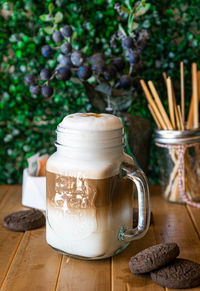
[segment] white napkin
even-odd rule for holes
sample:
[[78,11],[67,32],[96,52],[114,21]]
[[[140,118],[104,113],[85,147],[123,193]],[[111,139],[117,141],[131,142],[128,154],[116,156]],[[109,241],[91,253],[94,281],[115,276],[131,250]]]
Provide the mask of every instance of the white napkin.
[[23,170],[23,175],[22,194],[22,205],[42,210],[46,210],[46,177],[40,177],[30,176],[30,175],[27,168]]

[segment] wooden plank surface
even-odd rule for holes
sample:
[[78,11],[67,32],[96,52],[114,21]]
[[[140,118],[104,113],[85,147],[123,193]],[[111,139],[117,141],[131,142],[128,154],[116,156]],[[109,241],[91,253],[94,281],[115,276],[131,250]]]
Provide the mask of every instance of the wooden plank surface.
[[17,186],[11,187],[0,186],[0,288],[6,275],[14,256],[17,249],[24,234],[23,233],[13,232],[8,230],[4,228],[3,223],[3,218],[7,215],[15,211],[17,211],[23,208],[21,205],[21,186]]
[[2,286],[2,291],[16,291],[39,290],[43,291],[55,290],[56,283],[59,270],[59,266],[62,256],[49,247],[46,243],[45,236],[45,227],[38,229],[26,232],[21,242],[17,252],[14,258],[11,266],[6,277]]
[[[200,241],[198,235],[188,212],[186,206],[178,204],[168,203],[159,195],[160,191],[160,187],[155,187],[154,190],[156,195],[151,195],[151,208],[153,212],[154,216],[154,225],[156,241],[159,242],[175,242],[179,245],[180,249],[180,253],[179,257],[192,260],[200,264]],[[198,288],[187,289],[192,291],[200,290],[200,287],[196,287]],[[172,290],[170,289],[166,288],[168,290]]]
[[[170,203],[166,203],[162,196],[157,194],[158,195],[152,195],[151,200],[151,207],[154,214],[154,225],[156,240],[158,242],[169,242],[173,241],[177,242],[180,247],[181,253],[180,251],[180,256],[188,259],[195,260],[200,264],[200,240],[189,215],[186,206],[177,204]],[[155,190],[159,192],[159,187]]]
[[0,185],[0,204],[1,202],[4,198],[6,196],[8,189],[9,191],[9,186],[5,185]]
[[[151,187],[151,206],[154,218],[154,223],[150,228],[146,236],[142,239],[133,241],[122,253],[110,259],[95,261],[82,261],[63,256],[57,253],[46,244],[45,237],[45,228],[29,231],[24,234],[6,230],[2,224],[3,217],[11,212],[25,208],[21,206],[21,186],[0,186],[0,281],[3,291],[43,290],[90,291],[127,291],[148,290],[157,291],[166,289],[155,284],[148,276],[136,276],[130,273],[128,266],[128,262],[131,256],[143,249],[156,243],[174,241],[179,244],[181,251],[180,257],[187,258],[200,263],[200,242],[199,238],[200,230],[200,210],[196,208],[180,205],[167,203],[162,197],[160,191],[160,187]],[[200,289],[200,287],[191,290],[195,291]]]
[[140,240],[136,240],[131,243],[123,252],[116,256],[112,258],[112,291],[129,291],[142,290],[157,291],[164,290],[164,288],[159,286],[152,281],[149,275],[139,276],[133,275],[130,271],[128,265],[130,258],[140,251],[146,248],[155,244],[156,243],[155,238],[154,229],[153,231],[153,226],[150,226],[149,230],[145,237]]
[[[56,290],[61,291],[74,291],[78,290],[85,291],[102,291],[111,290],[111,268],[110,270],[111,263],[111,259],[100,260],[94,261],[86,261],[74,259],[64,256],[61,267],[60,274]],[[66,273],[67,275],[67,281],[66,278]]]
[[187,206],[187,209],[193,223],[199,238],[200,240],[200,209],[195,207],[189,206]]
[[[46,290],[53,290],[56,283],[59,264],[61,260],[61,256],[50,248],[46,243],[45,236],[45,227],[24,233],[9,231],[3,227],[3,217],[15,211],[28,208],[21,206],[21,186],[15,186],[7,188],[1,188],[3,197],[4,196],[0,204],[0,249],[0,257],[1,261],[0,266],[0,278],[2,287],[1,290],[9,291]],[[4,190],[7,194],[3,195]]]

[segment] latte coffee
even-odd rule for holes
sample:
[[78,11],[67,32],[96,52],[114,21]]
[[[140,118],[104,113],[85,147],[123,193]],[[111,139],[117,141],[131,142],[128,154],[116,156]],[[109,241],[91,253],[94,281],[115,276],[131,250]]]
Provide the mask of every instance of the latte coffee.
[[103,179],[90,179],[69,177],[49,172],[47,172],[47,179],[48,183],[47,190],[48,195],[47,204],[47,215],[48,219],[47,224],[47,240],[50,245],[66,253],[86,257],[103,257],[112,255],[120,246],[118,239],[118,235],[121,225],[126,225],[131,228],[132,227],[133,207],[132,183],[128,180],[120,181],[119,176],[111,177]]
[[131,180],[123,176],[121,165],[125,162],[133,166],[132,158],[124,153],[123,132],[123,127],[119,118],[109,114],[78,113],[67,116],[58,126],[57,131],[57,151],[48,159],[46,168],[47,188],[47,212],[46,237],[48,244],[57,250],[75,257],[79,257],[89,259],[105,258],[111,256],[127,245],[119,239],[120,230],[125,227],[131,229],[133,218],[133,184]]

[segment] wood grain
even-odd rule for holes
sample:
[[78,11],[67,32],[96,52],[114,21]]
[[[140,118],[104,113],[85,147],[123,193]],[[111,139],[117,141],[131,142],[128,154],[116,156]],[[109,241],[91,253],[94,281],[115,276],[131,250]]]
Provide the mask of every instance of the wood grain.
[[[110,259],[94,261],[84,261],[71,258],[67,256],[64,256],[61,267],[60,274],[56,290],[61,291],[74,291],[78,290],[85,291],[100,291],[111,290],[111,272],[110,265],[111,267]],[[67,273],[67,279],[65,278]]]
[[193,223],[194,227],[196,230],[196,231],[198,234],[199,240],[200,238],[200,209],[195,207],[189,206],[188,204],[187,209]]
[[157,106],[164,119],[167,126],[167,129],[172,130],[173,130],[173,128],[168,116],[162,103],[155,87],[152,81],[149,81],[148,84],[152,94],[153,95]]
[[192,63],[192,93],[194,100],[194,116],[193,114],[194,122],[194,128],[198,128],[199,126],[199,105],[198,88],[198,82],[197,69],[197,65],[196,63]]
[[127,291],[144,290],[148,290],[157,291],[164,290],[164,288],[159,286],[152,281],[149,275],[138,276],[131,273],[129,269],[128,264],[130,258],[140,251],[152,245],[156,244],[155,236],[153,226],[151,226],[148,232],[145,237],[139,240],[133,241],[123,252],[116,256],[112,257],[112,291]]
[[184,127],[185,125],[185,90],[184,86],[185,88],[184,83],[184,64],[182,61],[180,64],[180,75],[181,91],[181,112],[183,123]]
[[3,221],[4,217],[11,213],[15,211],[17,211],[23,208],[21,205],[21,186],[7,187],[1,186],[0,189],[1,196],[0,203],[0,287],[6,275],[13,258],[21,240],[24,234],[22,233],[13,232],[6,229],[3,225]]
[[170,77],[168,77],[167,80],[167,87],[168,99],[168,103],[169,109],[170,119],[173,129],[175,129],[176,128],[175,121],[174,103],[173,98],[174,100],[173,95],[172,82]]
[[4,198],[7,193],[8,189],[9,191],[9,186],[5,185],[0,185],[0,204],[1,202]]
[[[14,186],[12,187],[8,187],[7,192],[0,204],[0,222],[1,220],[0,229],[0,256],[1,260],[0,269],[0,280],[2,287],[2,290],[22,291],[23,290],[35,290],[36,286],[41,286],[41,289],[36,290],[50,290],[51,284],[54,285],[57,277],[57,268],[61,257],[49,247],[47,245],[45,239],[45,228],[22,233],[10,231],[4,228],[2,223],[4,216],[5,216],[15,211],[28,208],[21,206],[21,186]],[[2,284],[3,279],[4,281],[2,286]]]
[[49,247],[46,242],[45,235],[45,227],[42,228],[26,232],[21,242],[8,273],[2,286],[2,291],[15,291],[40,290],[45,291],[54,290],[58,274],[59,266],[62,256]]
[[154,101],[148,88],[147,87],[146,82],[145,84],[144,80],[140,80],[140,83],[142,87],[145,94],[146,98],[148,102],[151,106],[154,112],[154,113],[159,121],[160,125],[161,125],[162,129],[167,129],[167,125],[166,125],[165,121],[160,113],[160,112],[157,107],[155,102]]

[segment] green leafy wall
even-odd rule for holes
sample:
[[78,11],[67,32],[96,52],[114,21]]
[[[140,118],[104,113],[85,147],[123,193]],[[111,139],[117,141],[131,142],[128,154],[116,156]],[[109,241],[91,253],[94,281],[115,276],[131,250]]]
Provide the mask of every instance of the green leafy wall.
[[[0,138],[1,142],[0,153],[0,183],[20,183],[23,169],[26,165],[26,158],[38,151],[42,153],[52,153],[55,149],[53,143],[55,138],[54,130],[65,114],[79,111],[92,110],[84,90],[80,85],[68,83],[67,88],[63,82],[57,83],[58,89],[51,100],[46,101],[41,97],[33,98],[29,92],[29,88],[23,82],[24,76],[28,71],[38,74],[46,62],[40,53],[41,46],[47,43],[51,45],[51,38],[43,32],[44,23],[38,17],[46,12],[50,1],[23,0],[19,1],[0,1]],[[179,62],[183,60],[186,68],[186,99],[188,104],[191,93],[190,82],[191,78],[190,69],[191,63],[196,61],[200,69],[200,24],[199,20],[200,10],[200,1],[157,1],[150,1],[152,7],[144,17],[143,26],[151,32],[151,38],[147,48],[142,55],[144,64],[139,73],[140,77],[153,80],[156,84],[163,101],[166,104],[166,92],[162,78],[162,72],[165,71],[172,76],[175,86],[175,90],[179,93]],[[115,2],[111,0],[86,1],[58,0],[54,2],[57,11],[61,11],[64,16],[63,25],[68,22],[76,32],[75,41],[77,48],[83,48],[89,53],[103,49],[106,54],[110,54],[109,42],[111,37],[117,30],[119,17],[117,12],[113,9]],[[132,114],[142,116],[152,120],[146,105],[146,101],[139,87],[133,103],[129,110]],[[155,148],[152,143],[151,162],[149,173],[150,181],[158,182],[158,169],[155,156]],[[54,67],[54,60],[48,64]],[[118,3],[124,4],[125,0]]]

